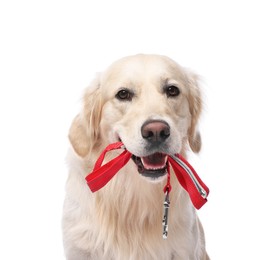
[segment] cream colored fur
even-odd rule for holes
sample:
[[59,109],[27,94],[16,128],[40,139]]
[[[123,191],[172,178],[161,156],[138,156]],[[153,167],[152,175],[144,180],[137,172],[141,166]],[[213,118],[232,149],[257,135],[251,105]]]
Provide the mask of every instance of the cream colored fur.
[[[197,124],[201,110],[201,97],[196,76],[178,65],[167,57],[155,55],[137,55],[124,58],[114,63],[103,73],[96,78],[85,92],[82,111],[74,120],[70,129],[69,137],[72,147],[68,154],[69,177],[66,186],[66,196],[63,215],[63,232],[65,252],[68,260],[102,259],[113,260],[149,260],[156,259],[169,260],[173,259],[190,260],[204,260],[208,259],[205,249],[204,235],[203,230],[187,193],[182,189],[175,176],[171,175],[172,190],[170,199],[171,203],[169,219],[169,233],[167,241],[162,239],[163,189],[167,179],[162,178],[157,181],[152,181],[140,176],[132,159],[104,188],[93,194],[89,189],[84,178],[90,172],[102,150],[110,143],[122,140],[128,150],[138,156],[145,156],[149,154],[140,132],[142,124],[147,120],[165,120],[169,125],[171,130],[166,153],[181,153],[185,156],[189,148],[188,143],[194,152],[198,152],[201,147],[200,135],[197,131]],[[166,84],[178,86],[181,92],[179,96],[174,98],[168,98],[163,92],[163,88]],[[134,91],[133,100],[125,101],[118,100],[115,96],[122,87]],[[107,160],[116,155],[117,151],[109,154]]]

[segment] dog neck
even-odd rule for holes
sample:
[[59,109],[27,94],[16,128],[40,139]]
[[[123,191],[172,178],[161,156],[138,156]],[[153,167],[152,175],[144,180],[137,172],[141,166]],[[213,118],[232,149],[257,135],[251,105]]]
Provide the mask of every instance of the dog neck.
[[[162,226],[163,208],[164,194],[163,190],[166,183],[165,181],[158,183],[152,183],[146,180],[138,174],[136,167],[131,160],[123,169],[123,171],[118,173],[106,186],[94,194],[95,198],[94,202],[95,206],[96,219],[99,229],[99,238],[105,234],[105,241],[103,246],[107,252],[109,247],[116,245],[121,250],[125,250],[125,253],[146,250],[152,250],[146,247],[146,241],[155,240],[154,246],[161,247],[163,242],[162,233]],[[182,224],[182,217],[178,216],[185,210],[178,211],[177,208],[181,209],[182,205],[177,206],[179,198],[181,195],[181,187],[173,177],[173,190],[171,194],[171,207],[172,215],[170,219],[170,224],[177,232],[177,219]],[[170,231],[170,240],[172,235]],[[139,247],[138,251],[135,247]]]

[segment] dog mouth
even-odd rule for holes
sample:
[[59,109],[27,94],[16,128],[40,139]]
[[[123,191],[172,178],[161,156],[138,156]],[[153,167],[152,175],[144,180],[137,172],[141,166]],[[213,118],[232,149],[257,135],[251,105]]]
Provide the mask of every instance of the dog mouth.
[[137,167],[138,171],[142,176],[151,178],[152,179],[156,179],[163,176],[167,174],[167,155],[163,153],[158,153],[158,152],[145,157],[140,157],[133,155],[132,154],[132,159],[135,163]]

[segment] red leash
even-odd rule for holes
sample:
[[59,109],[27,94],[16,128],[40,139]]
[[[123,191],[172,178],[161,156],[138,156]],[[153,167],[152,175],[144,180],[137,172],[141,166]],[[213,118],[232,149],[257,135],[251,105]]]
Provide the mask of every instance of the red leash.
[[[167,183],[164,189],[164,192],[168,191],[169,192],[171,191],[170,178],[170,168],[169,163],[173,169],[178,180],[182,186],[188,193],[195,208],[200,209],[207,201],[207,197],[209,193],[209,189],[208,188],[199,177],[196,172],[190,164],[180,155],[173,156],[168,156],[168,172]],[[126,150],[116,157],[107,163],[102,166],[103,161],[107,152],[112,150],[121,149],[125,148],[122,142],[119,142],[108,145],[102,153],[96,162],[93,170],[86,178],[87,183],[92,192],[97,191],[106,185],[117,172],[124,166],[125,166],[131,157],[132,154]]]
[[[190,164],[180,155],[176,154],[177,155],[169,155],[167,163],[167,183],[164,188],[165,198],[163,205],[164,206],[163,227],[163,238],[166,239],[168,235],[168,218],[170,202],[169,198],[169,194],[172,188],[170,182],[170,165],[171,165],[177,178],[181,185],[188,193],[192,202],[196,209],[200,209],[207,201],[207,197],[209,193],[209,189],[208,188],[199,177],[196,172]],[[132,155],[129,151],[125,150],[119,155],[113,159],[102,166],[103,161],[107,152],[112,150],[121,149],[125,149],[125,148],[122,142],[119,142],[108,145],[102,153],[96,162],[93,171],[85,178],[90,189],[93,192],[97,191],[106,185],[123,166],[125,166],[130,159]]]
[[100,189],[108,183],[111,179],[123,166],[127,164],[127,163],[131,157],[131,153],[126,150],[124,151],[118,156],[107,163],[105,165],[101,166],[104,159],[106,153],[111,150],[120,149],[124,148],[124,145],[120,142],[119,142],[108,145],[102,153],[96,162],[93,171],[86,178],[87,183],[92,192],[98,191]]

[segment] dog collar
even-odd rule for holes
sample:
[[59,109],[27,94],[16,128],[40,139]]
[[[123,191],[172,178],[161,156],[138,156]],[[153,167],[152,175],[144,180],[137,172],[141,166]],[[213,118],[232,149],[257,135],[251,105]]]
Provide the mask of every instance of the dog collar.
[[[163,231],[163,238],[166,239],[168,232],[168,211],[170,203],[169,198],[169,194],[171,190],[170,177],[170,164],[177,178],[177,179],[181,185],[188,193],[193,204],[196,209],[200,209],[207,201],[207,197],[209,193],[209,189],[200,178],[197,174],[193,167],[179,154],[178,154],[168,156],[167,167],[168,174],[167,177],[167,182],[164,188],[165,196],[164,204]],[[92,192],[96,192],[107,184],[115,175],[119,170],[127,164],[133,154],[126,150],[124,144],[121,142],[117,142],[107,146],[101,154],[97,160],[94,167],[92,172],[86,176],[86,180],[88,185]],[[118,149],[125,149],[122,153],[110,161],[103,165],[102,164],[105,157],[106,153],[112,150],[116,150]]]

